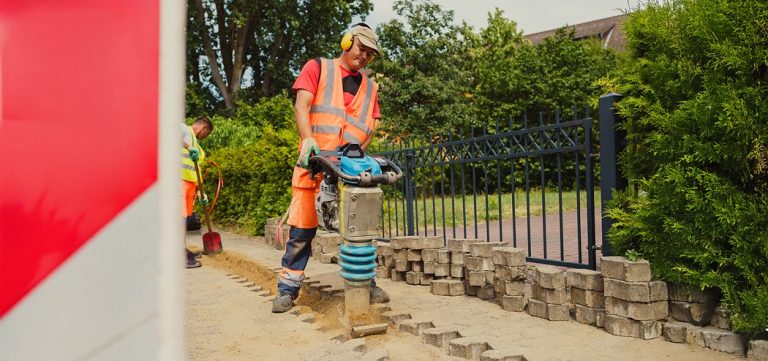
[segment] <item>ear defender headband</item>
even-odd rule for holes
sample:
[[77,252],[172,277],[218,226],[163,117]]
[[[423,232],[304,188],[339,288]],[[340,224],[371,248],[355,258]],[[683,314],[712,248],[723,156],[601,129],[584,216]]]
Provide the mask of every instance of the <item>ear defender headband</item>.
[[[352,48],[354,36],[352,29],[358,26],[363,26],[369,29],[372,29],[367,24],[363,23],[357,23],[350,28],[343,36],[340,43],[340,46],[343,51],[347,51]],[[376,56],[372,54],[371,57],[371,61]]]

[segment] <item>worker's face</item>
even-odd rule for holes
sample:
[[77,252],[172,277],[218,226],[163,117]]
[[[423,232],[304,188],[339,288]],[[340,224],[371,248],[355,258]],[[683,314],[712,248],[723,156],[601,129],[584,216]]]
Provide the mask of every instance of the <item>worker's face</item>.
[[211,132],[210,128],[205,124],[201,124],[200,126],[196,127],[195,131],[197,139],[201,140],[207,137]]
[[366,65],[372,60],[374,55],[376,54],[374,50],[364,45],[355,37],[352,45],[350,49],[344,52],[342,56],[345,57],[346,62],[352,71],[358,71]]

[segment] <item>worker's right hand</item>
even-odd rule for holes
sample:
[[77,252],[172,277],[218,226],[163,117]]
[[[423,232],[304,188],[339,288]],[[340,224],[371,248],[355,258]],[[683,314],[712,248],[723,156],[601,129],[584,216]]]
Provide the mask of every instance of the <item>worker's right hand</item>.
[[189,148],[188,150],[190,158],[193,162],[198,162],[199,160],[200,153],[198,149],[196,148]]
[[319,154],[320,150],[319,146],[316,141],[313,137],[307,137],[301,142],[300,149],[300,153],[298,161],[298,165],[303,168],[308,169],[309,167],[309,158],[314,154]]

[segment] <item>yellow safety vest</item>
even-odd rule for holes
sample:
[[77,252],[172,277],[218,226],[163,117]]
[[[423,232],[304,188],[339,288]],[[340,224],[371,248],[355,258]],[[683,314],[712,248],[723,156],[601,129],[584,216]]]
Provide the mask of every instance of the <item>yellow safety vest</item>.
[[[188,149],[182,147],[181,152],[182,157],[181,172],[181,179],[192,182],[197,184],[197,176],[194,164],[190,157]],[[191,147],[199,149],[200,154],[198,164],[202,164],[205,157],[205,152],[200,146],[197,139],[194,131],[192,127],[188,127],[191,133],[192,137],[192,143]]]

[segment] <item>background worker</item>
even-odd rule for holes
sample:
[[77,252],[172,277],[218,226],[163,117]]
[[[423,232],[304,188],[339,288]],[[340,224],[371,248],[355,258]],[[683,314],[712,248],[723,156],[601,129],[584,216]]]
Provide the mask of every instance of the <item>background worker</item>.
[[[318,225],[314,201],[315,195],[319,188],[319,177],[310,178],[308,168],[309,156],[322,150],[335,150],[338,146],[348,143],[358,143],[365,149],[369,145],[380,115],[378,107],[378,86],[364,74],[359,71],[370,62],[375,55],[381,55],[377,43],[377,35],[368,25],[360,23],[353,26],[344,36],[341,43],[342,54],[336,59],[313,59],[307,62],[293,85],[293,89],[296,93],[295,114],[297,129],[301,142],[299,148],[299,158],[293,173],[292,184],[292,201],[289,209],[287,223],[291,226],[282,263],[283,270],[278,276],[278,296],[274,299],[272,313],[286,312],[291,309],[304,279],[304,270],[311,254],[311,242],[315,235]],[[373,282],[371,286],[371,303],[389,302],[389,296]]]
[[[213,126],[210,120],[206,117],[200,117],[190,126],[181,123],[182,139],[182,165],[181,174],[184,205],[183,216],[185,221],[192,214],[194,207],[198,181],[194,162],[202,163],[205,157],[205,153],[197,141],[207,137],[213,130]],[[192,252],[185,247],[187,259],[186,268],[196,268],[201,266],[201,262],[197,259],[202,255],[198,252]],[[199,198],[202,205],[207,205],[208,201],[206,194],[202,194]]]

